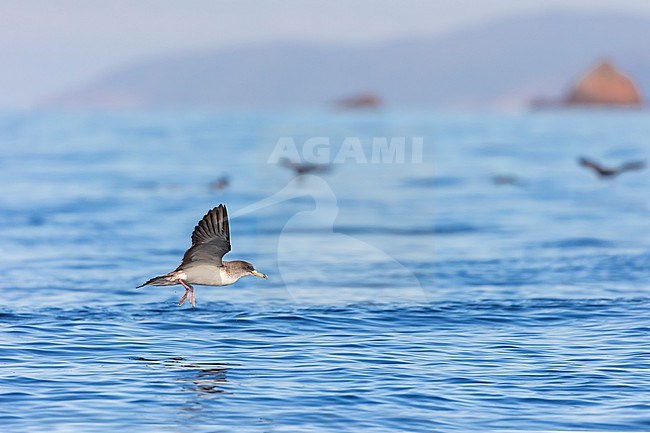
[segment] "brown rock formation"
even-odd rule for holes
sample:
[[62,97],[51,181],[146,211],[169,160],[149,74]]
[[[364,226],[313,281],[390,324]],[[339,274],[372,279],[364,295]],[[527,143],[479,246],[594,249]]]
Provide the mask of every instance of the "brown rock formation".
[[630,78],[619,71],[609,61],[603,61],[597,66],[582,77],[575,87],[571,91],[564,101],[565,105],[608,106],[637,106],[641,105],[641,96],[635,84]]

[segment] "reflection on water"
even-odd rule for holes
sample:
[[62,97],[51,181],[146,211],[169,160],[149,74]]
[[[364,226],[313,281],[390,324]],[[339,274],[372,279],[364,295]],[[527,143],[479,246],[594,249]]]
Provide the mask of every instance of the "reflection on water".
[[189,362],[185,359],[181,357],[177,357],[160,360],[149,359],[138,356],[135,360],[145,362],[153,369],[161,368],[178,373],[178,376],[173,380],[183,384],[192,384],[189,386],[185,386],[181,389],[195,392],[199,395],[206,394],[216,394],[227,393],[222,386],[227,380],[228,364],[204,362],[199,363],[195,362]]

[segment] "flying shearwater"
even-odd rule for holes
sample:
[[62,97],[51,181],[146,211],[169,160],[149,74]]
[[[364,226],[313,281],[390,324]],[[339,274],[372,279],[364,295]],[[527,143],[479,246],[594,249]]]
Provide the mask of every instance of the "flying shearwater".
[[646,165],[645,161],[633,161],[625,163],[615,168],[604,167],[594,161],[581,157],[578,161],[581,166],[588,168],[594,171],[600,179],[607,178],[612,178],[624,172],[644,169]]
[[321,173],[325,173],[329,172],[331,168],[329,164],[322,164],[303,162],[305,163],[295,163],[290,160],[285,158],[280,161],[280,164],[284,167],[289,169],[293,171],[295,176],[298,177],[304,176],[310,174]]
[[159,286],[164,286],[181,284],[185,288],[185,292],[178,303],[180,307],[188,297],[192,306],[196,306],[193,284],[209,286],[223,286],[233,284],[241,278],[250,275],[262,278],[268,278],[265,274],[258,272],[251,263],[244,261],[222,261],[223,256],[231,250],[229,223],[226,207],[222,204],[210,210],[197,225],[192,234],[192,246],[185,252],[181,264],[173,271],[165,275],[153,278],[138,287],[150,285]]
[[215,192],[220,192],[228,188],[228,187],[230,183],[229,177],[228,175],[224,175],[210,183],[210,189]]

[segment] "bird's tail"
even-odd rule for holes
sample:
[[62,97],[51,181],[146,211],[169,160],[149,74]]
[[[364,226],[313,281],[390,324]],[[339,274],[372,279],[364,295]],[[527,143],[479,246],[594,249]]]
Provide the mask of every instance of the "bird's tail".
[[178,284],[178,281],[172,281],[169,274],[161,276],[155,277],[140,285],[135,288],[139,288],[150,285],[159,286],[175,285]]

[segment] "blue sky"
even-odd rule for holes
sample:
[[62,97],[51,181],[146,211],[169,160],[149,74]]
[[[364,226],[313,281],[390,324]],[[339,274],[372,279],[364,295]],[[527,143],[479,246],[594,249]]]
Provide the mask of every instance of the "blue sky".
[[650,16],[650,1],[643,0],[419,0],[113,0],[1,0],[0,5],[0,58],[3,66],[0,70],[0,107],[25,107],[51,95],[88,81],[126,63],[168,52],[239,45],[254,42],[280,40],[297,40],[327,43],[362,44],[407,37],[431,37],[503,16],[553,10],[572,10],[590,12],[606,10]]

